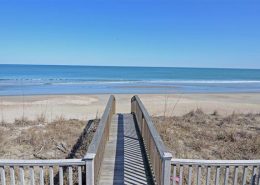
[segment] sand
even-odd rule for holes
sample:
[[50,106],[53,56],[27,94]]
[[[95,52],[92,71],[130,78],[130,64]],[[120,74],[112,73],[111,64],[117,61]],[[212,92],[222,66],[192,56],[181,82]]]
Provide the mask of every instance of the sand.
[[[0,96],[0,121],[4,121],[10,123],[17,119],[24,117],[32,120],[44,115],[49,122],[61,116],[68,119],[78,119],[85,120],[102,117],[101,116],[110,95],[41,95],[39,96]],[[145,94],[139,95],[146,107],[149,113],[154,116],[159,116],[164,115],[168,116],[177,115],[177,116],[185,114],[194,109],[201,108],[206,113],[211,113],[216,110],[217,110],[219,114],[226,115],[234,113],[232,112],[241,113],[260,113],[260,93],[245,93],[233,94],[172,94],[168,95],[158,94],[149,95]],[[117,112],[130,112],[130,100],[133,95],[129,94],[118,94],[115,95],[117,102]]]

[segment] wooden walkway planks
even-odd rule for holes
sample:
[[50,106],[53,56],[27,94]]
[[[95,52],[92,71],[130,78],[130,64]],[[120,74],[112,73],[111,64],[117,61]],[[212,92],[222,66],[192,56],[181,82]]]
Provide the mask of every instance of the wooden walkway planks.
[[153,184],[151,178],[152,180],[149,170],[144,152],[144,149],[140,141],[140,137],[137,131],[134,119],[132,114],[118,114],[113,116],[113,119],[111,124],[109,141],[107,142],[104,155],[104,159],[102,164],[100,172],[99,185],[116,185],[123,184],[140,185]]

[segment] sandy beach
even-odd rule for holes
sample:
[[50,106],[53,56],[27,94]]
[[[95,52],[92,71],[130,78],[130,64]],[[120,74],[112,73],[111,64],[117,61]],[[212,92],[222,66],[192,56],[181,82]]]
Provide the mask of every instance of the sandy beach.
[[[62,117],[70,119],[77,119],[86,120],[101,117],[103,111],[107,102],[109,95],[51,95],[29,96],[0,96],[0,120],[10,123],[17,119],[24,117],[30,120],[35,119],[41,115],[45,116],[46,120],[51,121],[62,116]],[[216,110],[219,114],[226,115],[234,113],[232,112],[241,113],[260,113],[260,93],[245,93],[231,94],[225,93],[227,94],[166,94],[168,95],[160,94],[145,94],[139,95],[146,107],[149,113],[154,116],[167,115],[165,116],[180,115],[185,114],[194,109],[201,108],[206,113],[211,113]],[[117,102],[117,112],[130,112],[130,100],[133,95],[131,94],[118,94],[115,95]]]

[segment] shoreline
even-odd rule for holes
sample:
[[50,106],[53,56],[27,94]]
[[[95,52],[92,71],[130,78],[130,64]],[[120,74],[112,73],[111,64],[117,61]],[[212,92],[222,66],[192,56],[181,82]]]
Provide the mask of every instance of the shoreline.
[[3,97],[29,97],[34,96],[32,97],[47,96],[86,96],[112,95],[151,95],[194,95],[192,94],[199,95],[209,95],[228,94],[259,94],[260,96],[260,92],[255,92],[249,91],[241,92],[233,91],[235,92],[228,91],[230,92],[180,92],[172,93],[174,92],[169,93],[165,92],[166,93],[88,93],[71,93],[65,94],[67,93],[47,94],[33,94],[15,95],[0,95],[0,100],[2,96]]
[[[55,95],[6,96],[0,96],[0,120],[10,123],[15,120],[23,117],[32,120],[42,115],[43,115],[50,121],[62,116],[68,119],[80,119],[82,120],[93,119],[97,117],[101,117],[110,94],[78,94],[58,95],[54,94]],[[210,113],[217,111],[219,114],[226,115],[234,113],[260,113],[260,93],[200,93],[191,93],[187,94],[183,93],[184,94],[138,94],[140,97],[151,116],[171,116],[175,115],[178,116],[183,115],[200,107],[206,113]],[[117,112],[125,113],[130,112],[130,99],[134,94],[114,94],[117,100]]]

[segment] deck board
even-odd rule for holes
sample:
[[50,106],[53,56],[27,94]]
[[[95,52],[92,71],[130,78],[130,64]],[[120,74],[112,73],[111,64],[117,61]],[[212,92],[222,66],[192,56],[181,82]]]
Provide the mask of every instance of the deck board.
[[110,129],[110,136],[109,140],[106,145],[103,162],[101,167],[99,181],[98,185],[118,185],[123,184],[140,185],[153,184],[151,178],[152,180],[149,170],[145,156],[143,146],[140,141],[140,137],[137,132],[135,122],[132,114],[117,114],[113,116],[113,117]]

